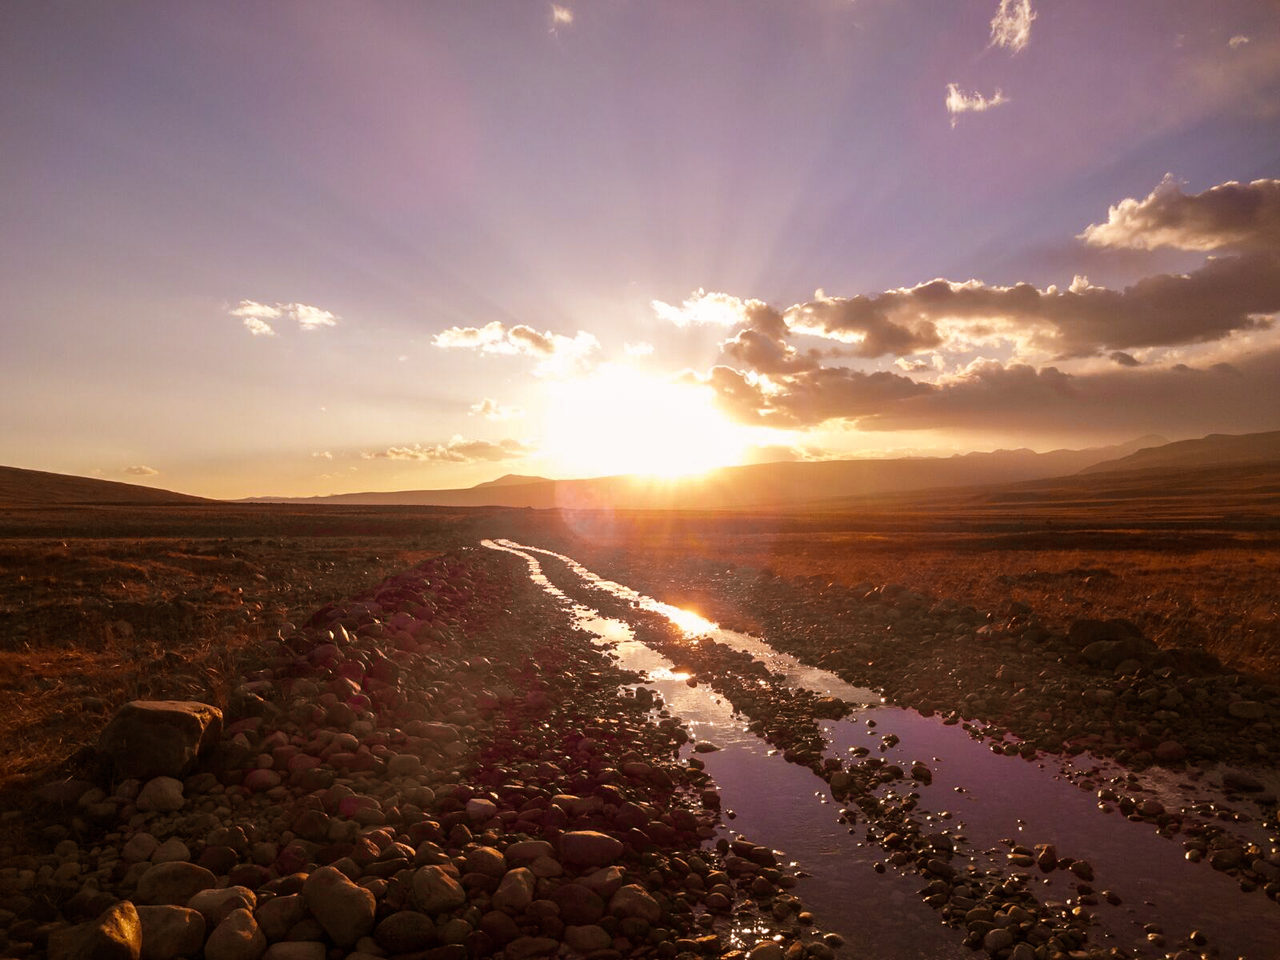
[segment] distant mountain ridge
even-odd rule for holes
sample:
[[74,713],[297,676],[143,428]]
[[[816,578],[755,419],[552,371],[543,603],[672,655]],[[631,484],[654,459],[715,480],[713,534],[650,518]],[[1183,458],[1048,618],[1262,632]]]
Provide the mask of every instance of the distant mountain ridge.
[[0,506],[35,507],[48,506],[97,505],[163,505],[212,503],[216,501],[166,490],[128,483],[53,473],[14,467],[0,466]]
[[789,509],[805,502],[937,488],[988,485],[1074,474],[1094,464],[1127,456],[1148,445],[1167,442],[1158,437],[1146,437],[1125,444],[1084,450],[1057,450],[1041,454],[1027,449],[971,453],[944,458],[932,457],[814,461],[787,461],[720,468],[696,477],[668,478],[631,475],[569,480],[556,480],[512,475],[469,488],[355,493],[309,498],[256,498],[272,502],[359,504],[605,509]]
[[1197,469],[1206,467],[1274,461],[1280,461],[1280,431],[1238,435],[1212,434],[1202,438],[1172,442],[1155,448],[1141,449],[1121,458],[1097,463],[1085,468],[1082,472],[1087,473],[1156,469]]

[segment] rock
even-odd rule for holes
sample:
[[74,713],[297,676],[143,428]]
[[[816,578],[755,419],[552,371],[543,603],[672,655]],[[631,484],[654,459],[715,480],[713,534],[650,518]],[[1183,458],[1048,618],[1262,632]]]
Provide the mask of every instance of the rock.
[[190,850],[184,842],[177,837],[172,837],[158,845],[151,856],[152,863],[159,863],[190,860],[191,856]]
[[1013,935],[1009,930],[1002,928],[996,928],[987,932],[983,938],[982,945],[984,950],[993,955],[1012,946],[1014,941]]
[[1264,785],[1259,779],[1244,771],[1225,767],[1222,772],[1222,780],[1224,788],[1235,791],[1248,792],[1257,792],[1263,790]]
[[209,936],[204,949],[204,960],[259,960],[267,948],[267,941],[250,912],[246,909],[241,908],[232,911],[222,920]]
[[303,885],[302,895],[308,908],[336,944],[345,947],[353,946],[356,941],[372,932],[374,925],[376,902],[373,892],[354,883],[337,868],[327,865],[309,875]]
[[465,810],[467,817],[474,823],[483,823],[493,818],[497,812],[497,806],[491,800],[480,798],[474,798],[466,802]]
[[1186,751],[1182,744],[1175,740],[1162,741],[1154,748],[1153,755],[1158,762],[1165,763],[1177,763],[1186,759]]
[[500,879],[506,874],[508,868],[506,859],[501,852],[490,846],[481,846],[467,852],[465,862],[465,872],[479,873],[492,877]]
[[326,960],[327,952],[324,943],[317,941],[297,941],[295,942],[281,942],[271,944],[261,960]]
[[198,891],[215,887],[217,883],[216,877],[208,870],[195,864],[181,861],[175,861],[153,865],[138,879],[137,894],[140,901],[147,904],[167,904],[185,906]]
[[466,893],[458,881],[441,867],[436,865],[429,865],[421,868],[414,874],[412,883],[415,900],[423,911],[429,914],[438,914],[457,908],[466,902]]
[[142,944],[142,927],[137,910],[131,901],[121,901],[106,910],[95,919],[72,927],[55,930],[49,934],[47,954],[49,960],[140,960]]
[[1227,708],[1229,715],[1235,718],[1254,721],[1261,720],[1265,717],[1265,708],[1260,702],[1248,700],[1239,700],[1229,703]]
[[246,909],[252,912],[256,907],[257,898],[254,892],[243,886],[232,886],[225,888],[216,888],[203,890],[197,893],[188,901],[187,906],[201,913],[209,929],[213,930],[232,912],[237,909]]
[[198,758],[211,750],[221,737],[222,712],[214,706],[194,701],[151,701],[137,700],[124,704],[100,735],[98,749],[113,765],[118,777],[147,779],[160,776],[182,777],[193,768]]
[[542,840],[523,840],[510,844],[505,851],[505,862],[513,866],[526,866],[543,857],[551,857],[554,853],[554,849],[549,842]]
[[522,936],[510,942],[504,949],[504,954],[507,960],[527,960],[532,957],[547,956],[555,953],[559,950],[560,941],[546,937]]
[[613,863],[621,854],[624,846],[621,841],[597,831],[571,831],[560,836],[560,848],[561,856],[565,863],[583,867],[602,867]]
[[605,902],[603,898],[581,883],[569,883],[554,889],[549,896],[559,906],[561,919],[568,924],[593,924],[605,915]]
[[612,936],[600,926],[593,924],[587,925],[572,925],[566,926],[563,936],[565,942],[573,949],[584,954],[611,948],[613,941]]
[[784,953],[782,948],[779,944],[772,941],[759,941],[747,953],[748,960],[784,960]]
[[144,785],[135,802],[139,811],[171,812],[180,810],[185,803],[182,781],[170,776],[159,776],[151,779]]
[[609,911],[612,915],[624,918],[631,917],[642,919],[651,924],[659,923],[662,915],[662,910],[656,899],[643,887],[638,884],[629,884],[619,888],[609,900]]
[[424,949],[434,943],[436,939],[435,927],[431,919],[424,914],[416,911],[403,910],[390,915],[380,922],[374,932],[374,938],[382,948],[392,954],[408,953]]
[[194,956],[200,951],[205,941],[206,921],[197,910],[171,905],[142,905],[137,908],[142,934],[141,960],[172,960],[177,957]]
[[282,778],[274,769],[258,768],[248,772],[245,776],[242,785],[251,792],[264,792],[282,784]]
[[128,862],[141,862],[150,860],[152,855],[159,846],[159,842],[152,834],[145,832],[139,832],[129,839],[120,851],[122,859]]
[[306,906],[301,894],[296,893],[275,897],[266,901],[256,909],[255,918],[270,942],[283,939],[291,928],[306,916]]
[[519,867],[506,872],[492,898],[494,908],[514,914],[520,914],[533,900],[537,879],[529,868]]

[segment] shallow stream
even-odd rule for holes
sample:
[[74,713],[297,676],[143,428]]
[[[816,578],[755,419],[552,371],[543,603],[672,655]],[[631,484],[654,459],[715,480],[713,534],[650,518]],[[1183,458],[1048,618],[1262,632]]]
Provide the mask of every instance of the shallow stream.
[[[669,659],[635,639],[630,623],[603,615],[571,597],[599,590],[640,610],[665,617],[692,642],[707,638],[751,655],[795,687],[843,699],[855,709],[847,719],[821,722],[831,755],[848,759],[851,750],[865,748],[905,768],[919,760],[934,773],[931,785],[901,782],[888,788],[919,793],[915,816],[956,841],[957,860],[1033,875],[1027,887],[1043,902],[1076,903],[1078,879],[1066,871],[1019,870],[1006,864],[1010,844],[1056,844],[1060,856],[1088,859],[1097,874],[1092,887],[1118,896],[1118,906],[1099,896],[1089,939],[1096,945],[1122,947],[1139,956],[1160,957],[1196,929],[1225,957],[1273,960],[1280,955],[1280,909],[1259,892],[1244,893],[1230,876],[1185,860],[1180,842],[1159,836],[1151,825],[1101,811],[1095,797],[1044,764],[996,753],[956,725],[882,702],[876,691],[850,685],[834,674],[802,663],[756,637],[730,630],[597,575],[565,555],[508,541],[485,541],[482,546],[523,557],[533,580],[568,607],[578,626],[596,635],[626,668],[641,672],[695,738],[713,742],[720,750],[698,755],[719,787],[730,828],[777,850],[809,876],[794,890],[824,928],[844,935],[853,955],[905,960],[970,956],[960,942],[963,931],[950,928],[918,896],[925,879],[915,872],[875,871],[888,852],[867,838],[865,828],[839,822],[840,805],[831,800],[827,785],[806,767],[793,764],[747,728],[745,720],[706,684],[690,685]],[[1148,924],[1158,925],[1168,943],[1164,949],[1146,940]],[[544,571],[538,557],[552,558],[560,587]]]

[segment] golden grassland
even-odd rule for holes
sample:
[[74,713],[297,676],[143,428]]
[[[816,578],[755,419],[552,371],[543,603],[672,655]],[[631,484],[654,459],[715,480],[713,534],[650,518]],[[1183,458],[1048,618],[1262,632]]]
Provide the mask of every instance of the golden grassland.
[[[219,703],[253,662],[254,645],[288,622],[301,623],[323,604],[361,592],[391,574],[438,553],[494,536],[564,548],[589,564],[616,558],[678,570],[683,563],[719,563],[848,584],[893,582],[997,612],[1022,601],[1052,625],[1083,616],[1130,618],[1161,645],[1201,646],[1237,670],[1280,679],[1280,536],[1273,519],[1135,523],[1131,515],[1110,528],[1095,507],[1071,515],[1056,506],[1051,516],[938,509],[910,512],[753,515],[713,513],[574,513],[534,510],[207,504],[115,505],[0,509],[0,719],[7,735],[0,747],[0,790],[45,777],[92,740],[119,704],[136,697],[189,697]],[[687,593],[662,598],[706,608],[714,599]]]

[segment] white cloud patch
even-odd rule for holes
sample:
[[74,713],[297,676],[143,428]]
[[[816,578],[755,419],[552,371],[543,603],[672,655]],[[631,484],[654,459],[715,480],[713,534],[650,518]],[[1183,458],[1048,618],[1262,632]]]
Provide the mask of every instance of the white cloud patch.
[[569,26],[573,24],[574,20],[574,14],[571,8],[566,6],[552,3],[550,6],[550,13],[552,29]]
[[1251,37],[1244,35],[1234,35],[1228,41],[1228,46],[1232,49],[1238,49],[1251,42]]
[[1000,0],[999,7],[991,22],[991,45],[1008,48],[1013,53],[1019,52],[1029,44],[1032,24],[1036,17],[1029,0]]
[[594,365],[594,356],[600,344],[594,335],[580,330],[573,338],[548,331],[541,333],[522,323],[509,328],[499,321],[493,321],[482,327],[454,327],[444,330],[433,338],[434,346],[444,349],[473,349],[486,354],[530,356],[539,361],[534,371],[539,376],[563,376],[586,371]]
[[470,406],[470,414],[482,416],[486,419],[493,421],[505,421],[519,418],[524,416],[524,411],[516,407],[503,405],[490,398],[484,398]]
[[122,473],[129,476],[144,477],[149,477],[158,475],[160,471],[152,467],[145,465],[133,465],[123,469]]
[[651,356],[655,350],[654,344],[642,341],[633,343],[629,342],[624,344],[624,352],[626,356],[636,357]]
[[330,311],[303,303],[280,303],[270,304],[249,300],[243,300],[229,311],[230,315],[241,319],[246,329],[254,336],[274,336],[276,332],[271,322],[286,318],[294,320],[302,330],[306,331],[335,326],[340,318]]
[[977,92],[966,93],[955,83],[948,83],[945,103],[950,119],[951,126],[955,127],[961,114],[971,112],[983,112],[1008,103],[1011,101],[998,89],[989,97]]
[[333,459],[333,454],[327,450],[312,452],[311,456],[318,459],[331,460]]
[[482,440],[465,440],[461,435],[456,435],[447,442],[427,445],[417,444],[390,447],[384,450],[361,453],[362,458],[368,460],[385,460],[462,463],[518,460],[531,454],[534,448],[513,439],[504,439],[495,443]]

